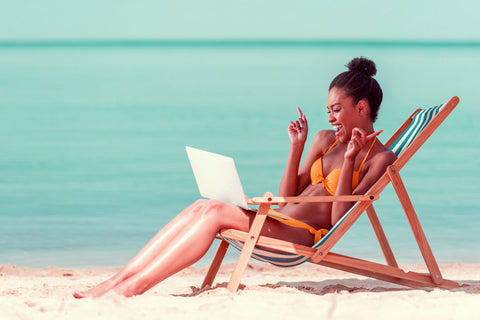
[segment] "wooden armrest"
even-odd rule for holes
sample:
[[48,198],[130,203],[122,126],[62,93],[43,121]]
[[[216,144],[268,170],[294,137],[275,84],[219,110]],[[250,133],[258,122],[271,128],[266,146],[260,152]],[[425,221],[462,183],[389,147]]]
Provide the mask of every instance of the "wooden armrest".
[[319,196],[297,197],[258,197],[252,198],[247,200],[247,203],[253,205],[258,205],[264,203],[274,204],[287,203],[305,203],[328,202],[345,202],[368,201],[372,201],[380,199],[378,195],[345,195],[343,196]]

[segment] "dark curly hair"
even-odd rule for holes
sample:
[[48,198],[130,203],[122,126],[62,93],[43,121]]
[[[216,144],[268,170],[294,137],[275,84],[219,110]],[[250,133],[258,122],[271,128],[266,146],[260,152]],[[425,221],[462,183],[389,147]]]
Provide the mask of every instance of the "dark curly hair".
[[347,66],[349,70],[340,74],[334,78],[330,85],[329,90],[334,87],[344,89],[347,95],[352,96],[357,104],[362,98],[368,101],[370,108],[372,121],[375,122],[378,115],[378,111],[383,97],[383,93],[381,88],[377,81],[372,77],[376,75],[377,70],[374,62],[364,57],[359,57],[351,60]]

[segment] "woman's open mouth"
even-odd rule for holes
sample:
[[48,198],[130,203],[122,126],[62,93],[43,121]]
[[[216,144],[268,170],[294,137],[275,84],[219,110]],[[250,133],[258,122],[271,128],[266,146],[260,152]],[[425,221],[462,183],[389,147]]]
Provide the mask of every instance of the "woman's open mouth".
[[342,125],[333,125],[333,128],[336,130],[335,135],[338,136],[340,134],[343,127]]

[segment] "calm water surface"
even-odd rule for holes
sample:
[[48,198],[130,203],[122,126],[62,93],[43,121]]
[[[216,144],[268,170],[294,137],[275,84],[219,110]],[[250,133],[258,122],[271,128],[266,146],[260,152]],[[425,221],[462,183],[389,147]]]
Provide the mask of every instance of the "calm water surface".
[[[300,105],[309,119],[310,133],[329,128],[325,105],[329,82],[352,57],[364,55],[374,60],[379,70],[377,78],[384,90],[384,99],[376,127],[385,131],[381,136],[384,142],[417,107],[438,105],[456,94],[462,99],[460,105],[401,173],[439,262],[480,262],[479,247],[478,189],[479,173],[478,78],[480,71],[480,47],[442,47],[358,45],[269,46],[248,45],[222,46],[100,46],[0,47],[0,264],[12,264],[38,268],[52,265],[67,267],[117,266],[125,264],[155,233],[182,209],[199,197],[184,148],[187,144],[234,157],[247,195],[254,196],[269,191],[276,193],[288,151],[287,125],[296,115],[295,107]],[[389,187],[376,206],[394,251],[402,262],[416,263],[422,260],[393,191]],[[362,218],[338,245],[337,251],[380,261],[382,257],[366,218]],[[199,264],[208,263],[210,253]]]

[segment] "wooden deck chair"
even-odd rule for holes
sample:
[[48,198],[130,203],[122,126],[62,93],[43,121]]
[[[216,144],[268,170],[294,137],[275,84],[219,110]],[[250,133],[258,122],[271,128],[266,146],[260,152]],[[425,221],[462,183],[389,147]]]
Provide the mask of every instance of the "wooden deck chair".
[[[227,250],[230,245],[239,248],[241,252],[227,288],[233,293],[237,290],[250,257],[284,267],[294,266],[307,261],[321,265],[409,287],[435,287],[450,289],[459,287],[458,283],[443,278],[421,226],[399,173],[402,168],[446,118],[459,102],[459,97],[453,97],[443,105],[423,110],[418,108],[386,143],[386,146],[396,154],[398,158],[386,171],[365,195],[355,196],[275,197],[268,192],[262,197],[249,199],[249,204],[259,205],[259,209],[248,233],[232,229],[222,229],[219,233],[220,243],[201,288],[211,286]],[[312,247],[297,244],[263,236],[259,236],[270,206],[290,202],[323,202],[326,201],[355,201],[356,203],[328,233]],[[399,267],[388,242],[373,205],[381,193],[390,182],[399,198],[429,273],[406,272]],[[332,248],[363,213],[366,212],[386,261],[384,264],[359,259],[331,252]]]

